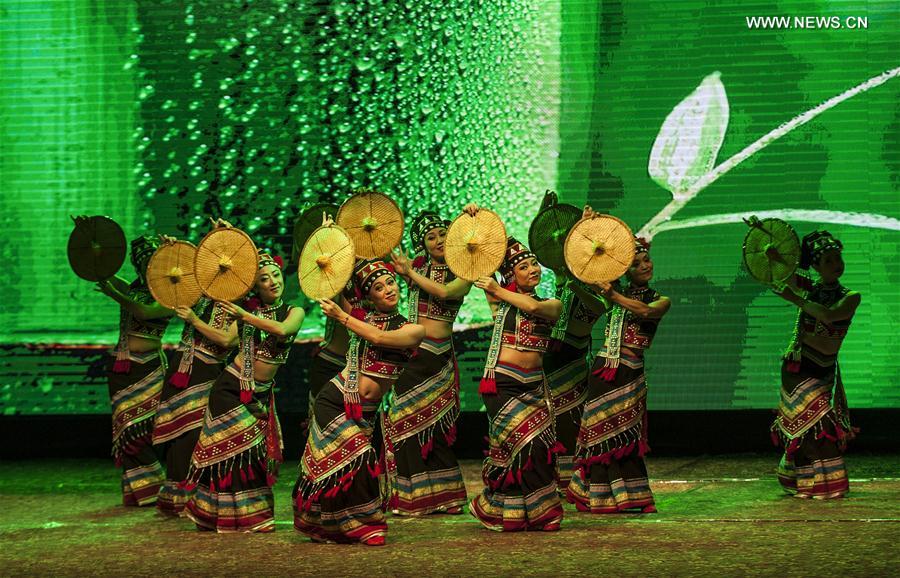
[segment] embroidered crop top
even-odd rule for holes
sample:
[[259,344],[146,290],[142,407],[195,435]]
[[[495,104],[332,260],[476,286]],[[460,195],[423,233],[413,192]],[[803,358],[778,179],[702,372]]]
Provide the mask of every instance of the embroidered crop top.
[[[230,349],[216,343],[197,330],[191,324],[186,323],[181,336],[180,347],[186,349],[190,347],[190,339],[194,341],[195,350],[221,361],[227,357]],[[214,329],[223,330],[227,327],[229,320],[228,316],[221,306],[204,297],[193,308],[195,314],[204,322]]]
[[[826,323],[815,318],[804,311],[800,310],[798,317],[798,330],[803,334],[819,336],[836,340],[840,342],[846,337],[852,318],[831,323]],[[813,282],[809,277],[797,274],[797,286],[807,292],[806,300],[822,305],[826,307],[831,307],[843,299],[850,291],[845,287],[839,284],[827,286],[820,282]]]
[[[505,309],[503,323],[502,345],[521,351],[534,351],[543,353],[547,351],[551,341],[552,330],[555,324],[548,320],[525,313],[512,305]],[[532,295],[536,300],[543,300],[542,298]]]
[[[624,318],[622,325],[621,346],[631,349],[649,350],[661,319],[644,319],[626,309],[624,313]],[[649,287],[634,288],[629,286],[621,293],[626,297],[648,304],[658,300],[661,296],[657,291]],[[608,344],[612,323],[608,323],[605,332],[605,340]],[[614,307],[622,307],[618,305]]]
[[[410,318],[414,323],[419,316],[440,321],[451,323],[455,320],[463,303],[463,299],[440,299],[418,287],[414,287],[411,293],[411,300],[415,296],[415,310],[410,310]],[[416,272],[439,284],[446,285],[456,278],[447,265],[435,264],[428,262],[423,267],[415,268]]]
[[[359,368],[361,374],[376,378],[393,380],[397,379],[414,352],[412,349],[398,349],[377,346],[361,339],[359,357],[360,361]],[[366,318],[366,322],[384,331],[396,330],[410,323],[400,313],[386,314],[375,314],[369,313]]]
[[573,296],[573,303],[570,311],[570,318],[588,325],[593,325],[602,316],[585,305],[585,304],[581,299],[576,296]]
[[[283,338],[265,332],[258,328],[254,328],[253,338],[255,353],[255,359],[278,365],[283,364],[287,361],[296,334]],[[281,322],[285,320],[293,307],[283,303],[276,307],[261,308],[253,313],[262,318]]]
[[[172,317],[164,317],[152,319],[142,320],[133,315],[128,315],[127,334],[148,339],[161,340]],[[146,305],[151,305],[155,303],[155,300],[147,287],[138,281],[134,281],[130,286],[127,296],[131,299],[139,303]]]

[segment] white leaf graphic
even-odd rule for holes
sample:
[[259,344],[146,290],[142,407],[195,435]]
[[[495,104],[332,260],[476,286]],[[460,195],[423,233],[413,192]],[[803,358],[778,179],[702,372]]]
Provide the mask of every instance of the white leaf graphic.
[[656,233],[681,229],[691,229],[700,227],[733,223],[742,223],[749,217],[754,215],[761,219],[770,218],[777,218],[789,221],[811,222],[819,224],[826,223],[895,231],[900,231],[900,219],[878,214],[821,210],[791,209],[774,210],[710,215],[675,221],[668,221],[663,223],[656,228]]
[[654,181],[672,193],[675,200],[685,196],[685,192],[700,178],[712,170],[725,135],[729,118],[729,108],[727,96],[718,71],[705,78],[695,90],[672,110],[665,120],[653,145],[648,165],[648,173]]

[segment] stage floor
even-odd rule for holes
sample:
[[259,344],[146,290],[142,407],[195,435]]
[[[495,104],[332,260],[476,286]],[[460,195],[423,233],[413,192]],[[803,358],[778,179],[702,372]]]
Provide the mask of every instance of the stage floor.
[[[425,576],[674,575],[883,576],[900,574],[900,455],[853,455],[846,457],[851,479],[851,497],[827,502],[795,499],[783,495],[774,473],[777,454],[677,458],[649,456],[648,465],[659,514],[594,516],[577,512],[568,504],[561,532],[503,534],[487,531],[468,514],[457,516],[438,515],[414,519],[389,517],[388,545],[382,548],[313,544],[292,529],[290,495],[298,463],[286,463],[276,491],[277,532],[265,535],[197,533],[188,520],[162,518],[151,508],[138,509],[121,507],[117,471],[109,460],[56,460],[8,461],[0,464],[0,567],[3,575],[184,576],[321,576],[374,575]],[[480,463],[466,460],[463,468],[471,498],[480,490]]]

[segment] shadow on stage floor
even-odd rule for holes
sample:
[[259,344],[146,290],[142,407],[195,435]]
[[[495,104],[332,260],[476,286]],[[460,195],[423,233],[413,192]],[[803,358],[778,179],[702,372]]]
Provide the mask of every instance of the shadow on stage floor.
[[[220,535],[196,531],[188,520],[161,518],[152,508],[128,509],[120,506],[117,469],[108,460],[8,460],[0,465],[0,567],[5,575],[131,575],[306,576],[386,575],[413,576],[686,575],[870,576],[897,574],[900,562],[896,545],[900,537],[900,464],[897,455],[851,453],[846,457],[851,479],[851,497],[826,502],[793,499],[782,494],[773,470],[778,457],[774,454],[647,458],[659,513],[599,516],[579,513],[567,505],[562,532],[501,534],[484,530],[470,515],[437,515],[414,519],[390,517],[387,547],[316,545],[292,530],[290,492],[297,470],[297,462],[286,463],[276,490],[276,533],[265,535]],[[480,463],[469,459],[463,463],[470,498],[480,491]]]

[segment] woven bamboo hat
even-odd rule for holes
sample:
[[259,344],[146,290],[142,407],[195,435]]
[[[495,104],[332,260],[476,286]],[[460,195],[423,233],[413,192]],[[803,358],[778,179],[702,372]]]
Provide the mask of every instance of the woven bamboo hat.
[[165,242],[153,255],[150,259],[147,266],[147,284],[150,291],[156,301],[165,307],[172,309],[179,307],[192,307],[200,298],[201,292],[194,270],[197,250],[194,245],[186,241]]
[[195,261],[195,272],[197,281],[203,294],[213,300],[235,301],[245,296],[255,284],[258,266],[258,256],[257,249],[250,237],[244,232],[236,228],[220,227],[211,231],[203,238],[198,246]]
[[336,216],[339,209],[338,205],[331,203],[317,203],[304,210],[296,220],[293,231],[292,263],[293,262],[298,264],[301,252],[306,242],[315,230],[320,227],[323,221],[323,213],[333,218]]
[[621,220],[610,215],[599,215],[579,220],[572,228],[564,243],[564,255],[566,264],[571,272],[581,281],[592,284],[616,280],[624,274],[632,264],[635,253],[635,238],[629,227]]
[[110,278],[118,272],[125,260],[127,249],[127,242],[122,228],[111,218],[103,216],[74,217],[75,226],[68,240],[67,255],[71,267],[77,276],[88,281],[95,282]]
[[473,283],[477,278],[493,274],[503,262],[507,246],[507,236],[505,227],[499,216],[492,211],[483,208],[478,210],[474,217],[464,212],[455,219],[448,229],[445,241],[445,261],[452,272],[458,277]]
[[354,244],[349,234],[342,227],[332,224],[318,227],[309,237],[301,251],[298,272],[300,287],[304,294],[311,299],[316,300],[326,298],[332,298],[340,293],[347,285],[352,275],[355,261],[355,251]]
[[342,204],[335,219],[337,224],[345,230],[352,240],[358,258],[366,259],[382,258],[400,243],[403,234],[404,222],[403,214],[396,203],[384,194],[371,191],[364,191],[353,195]]
[[783,282],[794,273],[799,263],[801,250],[798,236],[793,228],[783,220],[774,218],[759,219],[752,215],[746,222],[750,228],[745,236],[743,244],[743,258],[745,266],[752,276],[761,282],[767,284]]
[[582,211],[573,205],[557,203],[547,207],[540,211],[531,224],[528,236],[529,246],[540,263],[551,270],[561,272],[565,270],[564,243],[571,228],[581,219]]

